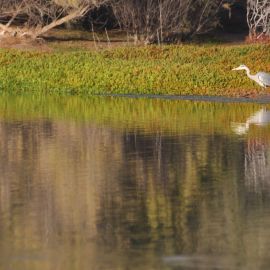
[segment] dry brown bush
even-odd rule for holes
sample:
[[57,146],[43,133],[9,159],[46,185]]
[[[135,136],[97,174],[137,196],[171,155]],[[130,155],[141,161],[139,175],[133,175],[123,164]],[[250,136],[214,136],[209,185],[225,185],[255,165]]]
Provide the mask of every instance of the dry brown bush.
[[270,1],[268,0],[248,0],[247,3],[247,18],[249,29],[250,35],[249,33],[249,38],[252,40],[260,39],[265,40],[270,38]]
[[222,3],[222,0],[112,0],[111,3],[112,7],[121,27],[130,32],[136,40],[140,39],[147,43],[166,41],[170,36],[181,39],[185,39],[193,36],[193,35],[207,32],[216,26],[218,22],[216,15]]
[[33,39],[40,37],[49,30],[67,22],[77,19],[85,15],[89,10],[98,6],[106,2],[108,0],[8,0],[0,0],[0,36],[4,37],[5,36],[23,37],[27,36]]

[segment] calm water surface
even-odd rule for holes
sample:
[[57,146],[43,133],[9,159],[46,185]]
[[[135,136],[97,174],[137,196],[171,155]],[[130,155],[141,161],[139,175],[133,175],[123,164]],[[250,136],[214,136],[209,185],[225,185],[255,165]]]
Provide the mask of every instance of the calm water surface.
[[0,97],[0,270],[74,270],[99,269],[103,270],[210,269],[270,269],[270,138],[270,107],[253,104],[230,104],[183,101],[112,98]]

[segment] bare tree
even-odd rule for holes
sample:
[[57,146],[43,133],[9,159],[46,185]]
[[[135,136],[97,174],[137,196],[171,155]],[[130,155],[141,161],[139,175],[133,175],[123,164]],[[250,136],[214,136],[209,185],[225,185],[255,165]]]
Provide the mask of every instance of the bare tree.
[[97,7],[106,2],[106,0],[7,0],[0,0],[0,34],[3,36],[7,35],[23,37],[24,36],[28,36],[34,39],[41,36],[49,30],[69,21],[77,19],[85,15],[90,9]]
[[254,38],[258,39],[265,36],[270,37],[270,1],[268,0],[248,0],[247,3],[247,20],[249,28],[250,36],[250,38],[254,39]]
[[140,38],[146,42],[162,42],[170,36],[179,35],[183,38],[189,37],[195,34],[206,32],[213,28],[217,23],[216,15],[222,3],[222,0],[114,0],[110,2],[120,25],[125,29],[131,32],[134,36],[135,40]]

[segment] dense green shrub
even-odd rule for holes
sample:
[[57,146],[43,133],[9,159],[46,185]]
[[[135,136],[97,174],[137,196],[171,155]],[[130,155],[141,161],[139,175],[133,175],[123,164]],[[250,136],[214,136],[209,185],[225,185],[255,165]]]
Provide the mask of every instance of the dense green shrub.
[[261,88],[248,78],[244,73],[231,71],[232,68],[241,64],[247,64],[253,73],[261,70],[270,71],[270,45],[243,45],[231,46],[209,45],[183,45],[179,46],[153,46],[132,48],[128,47],[101,51],[92,51],[80,50],[62,51],[50,53],[46,52],[21,52],[13,50],[0,50],[0,91],[9,92],[44,92],[66,94],[135,93],[154,94],[182,94],[236,96],[261,92]]

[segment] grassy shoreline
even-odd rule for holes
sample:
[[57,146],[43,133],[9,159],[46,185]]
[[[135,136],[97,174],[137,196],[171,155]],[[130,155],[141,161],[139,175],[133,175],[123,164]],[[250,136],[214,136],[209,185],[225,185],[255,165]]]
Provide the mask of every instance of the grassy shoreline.
[[26,92],[41,93],[68,94],[90,95],[95,94],[152,94],[230,96],[234,97],[241,96],[252,96],[269,93],[269,89],[264,90],[247,78],[244,72],[232,72],[232,68],[243,63],[250,67],[253,73],[261,70],[270,72],[270,44],[252,45],[218,45],[208,44],[205,45],[151,46],[145,47],[129,47],[106,49],[99,51],[80,49],[56,49],[52,52],[36,51],[26,52],[8,49],[0,49],[0,91],[5,93],[22,93]]

